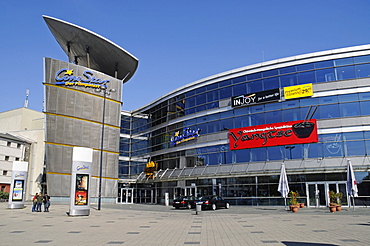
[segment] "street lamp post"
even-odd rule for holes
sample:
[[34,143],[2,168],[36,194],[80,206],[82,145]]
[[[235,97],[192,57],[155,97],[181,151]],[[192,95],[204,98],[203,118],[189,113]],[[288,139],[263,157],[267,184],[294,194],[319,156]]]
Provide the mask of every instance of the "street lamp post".
[[107,93],[115,91],[115,89],[110,89],[109,91],[106,87],[101,87],[101,90],[103,90],[103,104],[102,119],[102,123],[101,142],[100,160],[99,173],[99,177],[98,196],[98,210],[101,210],[101,202],[102,184],[102,179],[103,161],[103,155],[104,139],[104,135],[105,117],[105,111],[106,97]]
[[101,142],[101,146],[100,159],[99,174],[99,178],[98,197],[98,210],[101,210],[101,199],[102,181],[102,176],[103,158],[103,154],[104,138],[104,134],[105,116],[105,112],[106,94],[106,88],[104,88],[103,91],[103,104],[102,119],[102,123]]
[[285,149],[289,149],[290,153],[290,159],[292,159],[292,149],[296,148],[294,147],[296,146],[286,146]]

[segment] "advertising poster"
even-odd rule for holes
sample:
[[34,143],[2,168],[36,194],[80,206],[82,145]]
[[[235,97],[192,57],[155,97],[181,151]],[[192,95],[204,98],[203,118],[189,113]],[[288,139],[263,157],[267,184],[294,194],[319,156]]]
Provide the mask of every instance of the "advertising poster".
[[23,197],[23,190],[24,180],[14,180],[14,185],[13,192],[12,201],[22,201]]
[[284,95],[285,99],[292,99],[304,97],[309,97],[313,95],[313,90],[312,83],[309,84],[297,85],[296,86],[284,87]]
[[232,129],[229,130],[229,142],[231,151],[232,150],[265,147],[287,145],[310,143],[318,142],[318,137],[316,119],[305,120],[285,122],[270,124],[260,125],[248,127]]
[[76,174],[76,182],[75,201],[75,205],[87,205],[88,203],[88,183],[89,175],[87,174]]
[[281,99],[281,95],[280,90],[279,88],[275,89],[257,92],[250,94],[245,94],[237,96],[232,97],[231,100],[231,105],[234,109],[234,107],[248,106],[256,104],[265,103],[275,101],[277,101]]

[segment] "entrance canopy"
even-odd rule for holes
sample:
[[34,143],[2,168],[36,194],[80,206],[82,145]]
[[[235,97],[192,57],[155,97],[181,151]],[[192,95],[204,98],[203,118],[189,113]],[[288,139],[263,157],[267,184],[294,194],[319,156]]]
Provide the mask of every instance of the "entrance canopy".
[[90,68],[120,79],[124,83],[128,81],[134,74],[138,65],[138,59],[116,44],[105,38],[84,28],[78,26],[49,16],[43,16],[44,19],[50,30],[63,50],[68,56],[70,62]]

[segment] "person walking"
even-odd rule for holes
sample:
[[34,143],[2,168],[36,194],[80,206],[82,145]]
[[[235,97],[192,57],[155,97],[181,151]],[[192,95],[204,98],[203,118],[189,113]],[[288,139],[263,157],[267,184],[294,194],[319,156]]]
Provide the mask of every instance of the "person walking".
[[36,212],[37,201],[38,193],[36,193],[34,197],[32,199],[33,204],[32,207],[32,212]]
[[38,195],[36,199],[37,202],[36,207],[36,212],[41,212],[41,208],[43,199],[43,197],[41,193],[39,194]]
[[49,212],[50,202],[50,195],[49,197],[47,193],[45,193],[43,197],[44,208],[44,212]]

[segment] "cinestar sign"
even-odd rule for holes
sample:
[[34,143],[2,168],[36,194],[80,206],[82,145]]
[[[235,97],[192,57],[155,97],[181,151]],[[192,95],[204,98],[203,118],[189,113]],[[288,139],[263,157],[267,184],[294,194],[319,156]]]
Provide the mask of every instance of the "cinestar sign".
[[229,130],[229,138],[230,150],[276,146],[287,145],[310,143],[318,142],[317,126],[315,118],[314,120],[307,120],[284,122],[272,124],[268,124],[249,127],[239,128]]
[[231,101],[232,107],[236,107],[252,105],[253,104],[264,103],[272,101],[276,101],[280,100],[281,96],[280,89],[273,89],[271,90],[263,91],[250,94],[246,94],[237,96],[231,98]]

